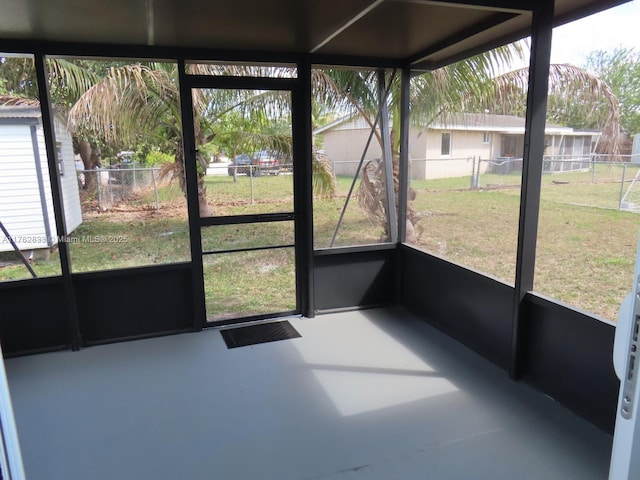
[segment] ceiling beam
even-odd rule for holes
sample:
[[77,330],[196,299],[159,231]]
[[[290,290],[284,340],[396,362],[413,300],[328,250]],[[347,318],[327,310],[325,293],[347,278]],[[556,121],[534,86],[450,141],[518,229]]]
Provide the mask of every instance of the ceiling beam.
[[444,58],[437,61],[425,61],[411,65],[412,74],[419,74],[427,71],[431,71],[485,52],[494,48],[520,40],[531,33],[530,27],[514,33],[503,36],[497,39],[492,40],[463,51]]
[[334,31],[326,37],[319,43],[315,47],[310,50],[310,53],[315,53],[327,44],[332,40],[350,27],[358,21],[376,8],[386,0],[375,0],[369,5],[347,21],[341,26]]
[[431,55],[454,45],[473,36],[498,25],[517,16],[517,14],[511,13],[498,13],[490,18],[469,27],[446,38],[432,46],[417,53],[409,58],[409,62],[412,67],[425,61]]
[[391,1],[406,3],[413,3],[428,6],[455,7],[474,9],[519,13],[529,12],[534,10],[536,2],[531,0],[388,0]]

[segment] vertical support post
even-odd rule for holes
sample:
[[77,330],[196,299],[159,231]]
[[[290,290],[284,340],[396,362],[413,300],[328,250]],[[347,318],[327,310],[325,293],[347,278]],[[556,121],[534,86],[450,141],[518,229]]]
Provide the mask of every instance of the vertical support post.
[[297,65],[297,87],[292,93],[292,118],[294,194],[296,265],[297,275],[296,279],[297,305],[303,315],[312,319],[315,315],[314,260],[313,255],[313,209],[312,164],[313,159],[312,146],[312,82],[311,61],[309,55],[304,55]]
[[476,177],[475,184],[476,188],[480,188],[480,183],[481,167],[481,163],[482,161],[481,156],[478,156],[477,164]]
[[626,164],[623,164],[623,169],[621,183],[619,198],[619,208],[617,209],[621,210],[622,208],[622,204],[624,197],[624,186],[626,174]]
[[[54,116],[51,108],[47,70],[43,53],[36,53],[35,58],[35,65],[45,141],[45,146],[48,162],[48,171],[53,203],[54,216],[58,239],[66,238],[67,234],[64,211],[64,205],[58,171]],[[68,327],[70,342],[72,350],[80,350],[81,338],[77,307],[71,273],[71,264],[67,241],[58,241],[58,248],[68,316]]]
[[379,106],[381,113],[380,123],[381,131],[383,161],[385,170],[385,183],[387,206],[387,219],[389,235],[389,242],[396,243],[398,239],[398,229],[395,190],[393,171],[393,163],[392,148],[390,138],[390,134],[388,104],[388,93],[391,87],[391,80],[387,86],[384,69],[380,69],[377,73],[378,79],[378,92]]
[[[409,176],[409,143],[410,119],[410,96],[411,72],[409,67],[404,67],[401,72],[400,89],[400,115],[399,150],[398,206],[398,243],[407,242],[408,202]],[[396,253],[396,284],[395,298],[397,302],[402,302],[403,298],[404,286],[405,281],[401,266],[402,258],[402,249],[397,248]]]
[[196,151],[194,125],[193,102],[190,85],[186,72],[185,60],[181,57],[178,61],[178,66],[180,97],[180,104],[182,123],[182,135],[184,158],[184,163],[187,191],[187,204],[190,240],[192,275],[192,285],[194,314],[193,327],[197,330],[202,329],[206,322],[206,314],[203,270],[202,247],[200,231],[200,216],[199,207]]
[[512,337],[511,360],[509,375],[514,381],[520,378],[524,370],[523,337],[524,331],[522,306],[526,293],[533,289],[541,184],[543,161],[549,69],[553,22],[554,0],[540,0],[534,7],[532,25],[531,49],[524,145],[523,166],[516,269],[512,323]]
[[31,125],[30,129],[32,145],[32,150],[34,154],[35,168],[40,200],[42,215],[46,238],[47,246],[52,247],[54,243],[53,240],[53,236],[51,230],[51,225],[49,215],[49,210],[45,193],[44,180],[42,169],[42,160],[40,154],[38,143],[37,133],[35,125]]
[[407,206],[408,199],[409,177],[409,141],[410,119],[410,92],[411,72],[409,68],[403,68],[401,75],[400,108],[400,144],[399,169],[398,220],[398,242],[402,243],[406,241]]

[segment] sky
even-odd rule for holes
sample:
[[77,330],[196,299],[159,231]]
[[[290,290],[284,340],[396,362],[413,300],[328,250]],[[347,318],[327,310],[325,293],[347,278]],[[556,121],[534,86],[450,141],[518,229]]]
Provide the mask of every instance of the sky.
[[640,52],[640,0],[634,0],[628,3],[554,29],[551,57],[551,63],[569,63],[579,66],[584,66],[587,54],[595,50],[612,50],[619,46],[634,48]]

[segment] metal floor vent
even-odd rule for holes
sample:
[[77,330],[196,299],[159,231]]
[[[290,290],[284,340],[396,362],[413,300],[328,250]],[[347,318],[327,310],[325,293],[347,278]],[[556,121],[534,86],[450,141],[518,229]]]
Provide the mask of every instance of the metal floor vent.
[[273,322],[222,330],[221,334],[226,344],[229,349],[239,347],[301,337],[297,330],[287,321],[281,321],[277,322]]

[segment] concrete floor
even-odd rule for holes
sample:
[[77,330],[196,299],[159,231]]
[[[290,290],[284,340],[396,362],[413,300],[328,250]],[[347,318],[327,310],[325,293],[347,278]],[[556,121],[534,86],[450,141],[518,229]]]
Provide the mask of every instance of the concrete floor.
[[312,319],[291,319],[303,338],[227,350],[218,330],[95,347],[76,352],[55,353],[7,360],[6,366],[28,480],[199,480],[286,480],[545,479],[606,479],[612,438],[525,385],[509,381],[504,372],[399,308],[325,315]]

